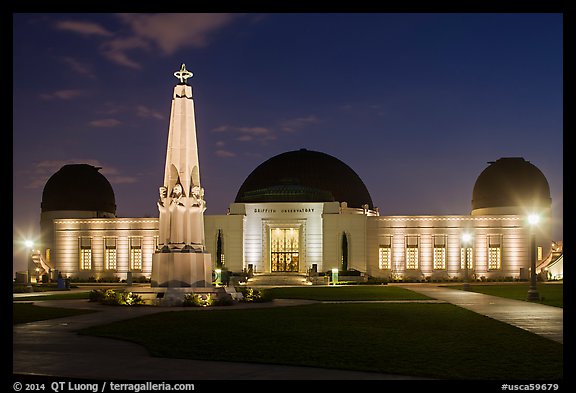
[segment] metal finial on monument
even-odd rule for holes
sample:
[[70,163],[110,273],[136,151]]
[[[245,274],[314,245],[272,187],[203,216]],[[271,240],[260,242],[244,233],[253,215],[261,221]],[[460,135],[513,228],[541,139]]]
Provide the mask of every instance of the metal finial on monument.
[[192,77],[193,76],[192,72],[188,71],[184,63],[182,63],[180,70],[174,73],[174,76],[180,80],[180,83],[187,84],[187,79]]

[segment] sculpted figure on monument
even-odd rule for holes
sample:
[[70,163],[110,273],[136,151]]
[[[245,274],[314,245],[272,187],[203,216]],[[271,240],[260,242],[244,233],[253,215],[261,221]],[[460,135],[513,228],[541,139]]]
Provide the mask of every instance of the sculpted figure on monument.
[[171,243],[185,243],[184,235],[184,231],[185,215],[186,207],[182,201],[183,197],[182,188],[181,184],[177,183],[172,189],[170,206],[169,208],[171,225],[170,226],[170,239]]
[[192,206],[197,207],[203,207],[205,206],[205,202],[203,198],[204,194],[204,189],[198,186],[194,186],[191,191],[192,205]]
[[203,213],[206,209],[205,202],[203,198],[204,194],[204,189],[198,186],[193,186],[191,192],[189,214],[188,223],[190,224],[189,229],[189,238],[192,244],[203,244]]
[[167,193],[167,189],[164,185],[159,188],[159,199],[157,203],[160,215],[159,224],[160,224],[159,231],[159,236],[160,244],[166,244],[169,242],[170,226],[170,214],[168,208],[166,204]]

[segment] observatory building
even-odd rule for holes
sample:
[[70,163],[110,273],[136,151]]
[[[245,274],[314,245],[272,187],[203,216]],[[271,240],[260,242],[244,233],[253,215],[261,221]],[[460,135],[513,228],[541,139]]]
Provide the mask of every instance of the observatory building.
[[[225,215],[205,215],[203,219],[202,252],[211,255],[213,267],[223,267],[233,272],[245,271],[281,275],[308,275],[337,269],[348,272],[354,271],[362,276],[398,280],[439,280],[461,278],[465,272],[475,279],[528,278],[531,259],[531,238],[535,235],[537,254],[537,273],[551,268],[556,279],[563,277],[551,236],[551,197],[547,179],[537,167],[522,157],[504,157],[492,162],[478,175],[472,191],[470,215],[389,215],[395,207],[385,206],[385,215],[374,205],[369,191],[358,174],[340,159],[323,152],[301,149],[283,153],[265,160],[247,176]],[[152,276],[153,255],[166,247],[166,240],[160,238],[159,218],[117,218],[113,188],[97,167],[84,164],[65,165],[47,181],[42,197],[41,214],[42,248],[36,256],[37,265],[53,274],[84,279],[109,277],[121,279]],[[192,180],[181,178],[185,195],[199,180],[199,173],[193,172]],[[537,226],[529,226],[526,216],[537,211],[541,219]],[[192,250],[199,245],[182,243],[182,249]]]

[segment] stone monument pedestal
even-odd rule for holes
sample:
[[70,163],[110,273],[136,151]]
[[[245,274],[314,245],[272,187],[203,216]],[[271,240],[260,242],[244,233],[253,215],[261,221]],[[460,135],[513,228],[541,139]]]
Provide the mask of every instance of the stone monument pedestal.
[[152,264],[151,287],[183,288],[190,287],[195,288],[208,287],[212,287],[212,269],[211,254],[202,252],[163,252],[153,254],[152,259]]

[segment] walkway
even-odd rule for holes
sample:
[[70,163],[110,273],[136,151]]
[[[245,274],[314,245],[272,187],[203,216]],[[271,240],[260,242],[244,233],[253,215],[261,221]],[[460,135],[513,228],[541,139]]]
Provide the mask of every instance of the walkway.
[[439,286],[427,284],[393,284],[436,299],[441,300],[509,324],[545,337],[563,344],[563,308],[554,307],[525,301],[509,299],[472,292],[454,289],[446,286]]
[[[94,309],[98,312],[13,326],[13,374],[26,374],[107,380],[396,380],[420,379],[413,377],[376,373],[276,365],[157,358],[150,356],[142,346],[118,340],[76,335],[75,331],[90,326],[136,317],[142,315],[166,311],[159,307],[111,307],[80,300],[39,301],[38,305],[72,308]],[[431,297],[439,301],[448,302],[563,343],[563,309],[526,302],[501,298],[426,284],[394,284]],[[314,303],[314,301],[278,299],[271,303],[251,304],[238,304],[230,308],[288,306]],[[210,309],[194,309],[198,312],[210,312]],[[188,310],[192,309],[175,307],[169,310]]]

